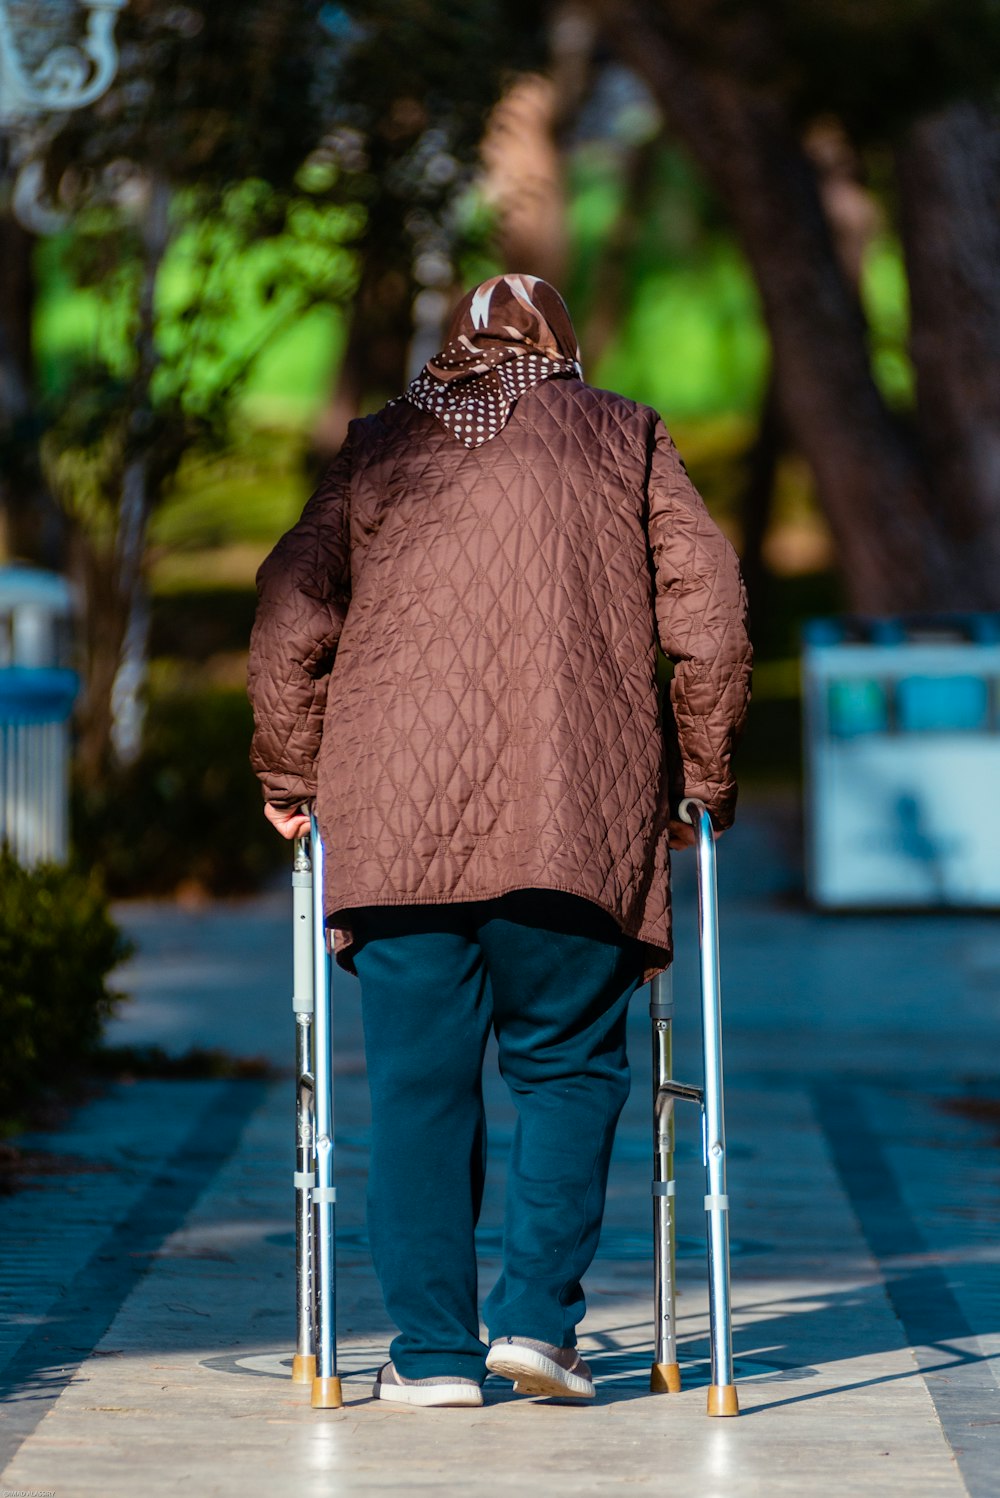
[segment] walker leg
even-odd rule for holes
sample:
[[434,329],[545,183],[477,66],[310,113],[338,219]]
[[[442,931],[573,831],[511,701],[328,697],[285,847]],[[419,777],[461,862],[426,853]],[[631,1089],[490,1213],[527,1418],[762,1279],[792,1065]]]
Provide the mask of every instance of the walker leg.
[[312,869],[306,839],[297,839],[293,867],[293,1011],[296,1023],[296,1168],[294,1173],[296,1240],[296,1350],[293,1358],[292,1381],[297,1384],[312,1384],[316,1368],[314,1326],[311,1190],[314,1184],[314,1144],[313,1083],[311,1056],[314,1007],[314,971],[312,894]]
[[655,1350],[650,1379],[651,1393],[680,1392],[681,1382],[676,1346],[675,1287],[675,1185],[673,1171],[674,1130],[674,1097],[663,1091],[663,1086],[672,1079],[672,1031],[673,1009],[672,974],[670,969],[652,979],[650,986],[650,1014],[652,1027],[653,1130],[653,1197]]
[[332,1060],[332,1023],[330,967],[326,943],[323,892],[323,846],[315,814],[312,815],[310,844],[313,869],[313,944],[315,1003],[314,1048],[315,1052],[314,1093],[316,1184],[312,1191],[313,1212],[314,1276],[317,1306],[317,1357],[311,1397],[312,1408],[339,1408],[342,1404],[341,1382],[336,1369],[335,1201]]
[[727,1186],[726,1175],[718,909],[715,848],[710,815],[704,806],[694,800],[683,804],[690,809],[697,836],[698,895],[704,1061],[704,1094],[703,1139],[705,1164],[711,1359],[711,1382],[708,1392],[707,1412],[711,1416],[737,1416],[738,1400],[733,1376]]

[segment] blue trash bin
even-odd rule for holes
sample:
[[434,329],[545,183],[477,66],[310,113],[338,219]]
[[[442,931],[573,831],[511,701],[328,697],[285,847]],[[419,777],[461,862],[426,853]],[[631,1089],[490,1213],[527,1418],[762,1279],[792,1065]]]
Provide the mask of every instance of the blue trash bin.
[[68,854],[68,821],[70,749],[69,720],[79,689],[79,675],[69,667],[73,643],[74,597],[69,583],[57,574],[18,564],[0,567],[0,842],[8,845],[22,864],[29,866],[45,861],[64,862]]
[[803,628],[802,650],[807,890],[816,905],[832,908],[1000,907],[1000,613],[865,619],[853,616],[809,621]]

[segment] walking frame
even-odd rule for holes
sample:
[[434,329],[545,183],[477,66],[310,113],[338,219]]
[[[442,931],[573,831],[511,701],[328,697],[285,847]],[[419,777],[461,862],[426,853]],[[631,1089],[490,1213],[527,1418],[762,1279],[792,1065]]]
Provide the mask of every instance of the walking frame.
[[[672,1079],[672,1026],[674,1010],[671,970],[654,977],[650,985],[653,1076],[653,1181],[655,1349],[649,1388],[655,1393],[675,1393],[681,1389],[675,1314],[675,1256],[674,1102],[691,1101],[700,1104],[705,1168],[711,1365],[707,1412],[710,1416],[737,1416],[738,1402],[733,1376],[721,1021],[718,908],[715,847],[710,815],[702,803],[690,797],[680,804],[680,817],[694,827],[696,840],[704,1073],[701,1088]],[[336,1310],[333,1068],[330,963],[325,934],[322,841],[313,811],[309,837],[296,840],[293,867],[293,1009],[296,1025],[296,1166],[295,1170],[297,1334],[292,1376],[294,1383],[311,1385],[312,1408],[340,1408],[343,1401],[336,1359]]]
[[344,1400],[336,1364],[336,1291],[332,1017],[330,963],[325,934],[322,840],[313,810],[309,837],[296,840],[293,867],[293,1008],[296,1024],[296,1167],[295,1171],[297,1336],[292,1382],[311,1385],[311,1403],[314,1408],[340,1408]]
[[706,1412],[711,1416],[737,1416],[738,1400],[733,1374],[722,1044],[718,906],[715,845],[710,814],[700,801],[688,797],[680,804],[680,818],[694,827],[696,840],[704,1081],[701,1087],[672,1080],[672,1029],[674,1006],[671,969],[651,979],[649,1008],[652,1025],[654,1289],[655,1350],[649,1388],[655,1393],[679,1393],[681,1381],[677,1352],[675,1299],[676,1277],[675,1179],[673,1169],[675,1101],[695,1101],[701,1108],[703,1158],[705,1167],[710,1338],[710,1380]]

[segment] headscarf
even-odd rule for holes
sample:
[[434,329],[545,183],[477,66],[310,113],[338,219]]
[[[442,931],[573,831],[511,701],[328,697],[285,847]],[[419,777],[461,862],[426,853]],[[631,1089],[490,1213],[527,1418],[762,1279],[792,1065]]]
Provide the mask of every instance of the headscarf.
[[538,277],[509,273],[486,280],[463,297],[453,312],[443,349],[428,362],[403,393],[408,401],[437,418],[460,443],[474,449],[494,437],[507,422],[519,396],[550,377],[582,376],[580,353],[570,315],[558,291]]

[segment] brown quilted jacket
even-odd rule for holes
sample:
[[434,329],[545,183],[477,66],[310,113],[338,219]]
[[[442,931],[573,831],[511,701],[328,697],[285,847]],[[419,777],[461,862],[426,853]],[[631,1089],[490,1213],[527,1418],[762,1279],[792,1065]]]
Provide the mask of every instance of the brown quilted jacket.
[[[325,896],[337,962],[352,973],[350,912],[356,906],[480,900],[525,886],[565,890],[594,901],[647,946],[644,980],[665,969],[671,958],[667,819],[680,793],[702,798],[720,829],[730,826],[737,797],[730,756],[748,705],[751,658],[743,583],[734,549],[711,520],[657,412],[574,378],[552,378],[522,396],[503,430],[479,449],[460,446],[435,418],[402,400],[351,424],[346,441],[296,525],[281,538],[258,572],[258,609],[250,647],[249,688],[256,723],[250,758],[268,800],[289,807],[314,797],[326,849]],[[677,744],[663,728],[656,681],[657,641],[675,664],[670,691]]]

